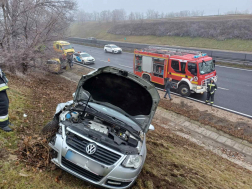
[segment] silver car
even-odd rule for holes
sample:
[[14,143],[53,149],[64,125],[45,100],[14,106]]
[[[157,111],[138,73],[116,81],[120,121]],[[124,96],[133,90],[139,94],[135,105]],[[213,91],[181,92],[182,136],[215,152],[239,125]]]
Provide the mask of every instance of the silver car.
[[160,99],[158,92],[152,84],[133,74],[117,68],[111,67],[105,67],[94,71],[87,75],[82,76],[77,87],[73,100],[66,103],[59,104],[54,117],[54,121],[58,127],[55,135],[48,145],[53,149],[51,161],[64,170],[77,177],[93,184],[107,188],[127,188],[132,185],[140,173],[146,158],[146,133],[154,128],[151,123]]

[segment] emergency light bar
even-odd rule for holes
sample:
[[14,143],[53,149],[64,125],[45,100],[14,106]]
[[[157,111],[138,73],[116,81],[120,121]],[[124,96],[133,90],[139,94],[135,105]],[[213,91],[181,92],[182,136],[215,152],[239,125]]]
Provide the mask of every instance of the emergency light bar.
[[194,56],[194,58],[197,58],[202,57],[208,55],[205,53],[203,54],[202,54]]

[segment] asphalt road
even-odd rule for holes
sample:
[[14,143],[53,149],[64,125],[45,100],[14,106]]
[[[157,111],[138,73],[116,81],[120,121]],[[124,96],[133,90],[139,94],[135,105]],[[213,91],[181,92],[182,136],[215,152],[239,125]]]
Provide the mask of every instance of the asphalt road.
[[[218,77],[217,86],[218,84],[218,89],[215,95],[215,104],[219,106],[239,112],[245,114],[252,116],[252,70],[247,70],[243,69],[220,66],[216,65],[216,68]],[[128,71],[133,73],[133,53],[124,52],[120,54],[105,53],[101,48],[90,47],[81,45],[73,44],[76,52],[80,51],[84,51],[88,53],[93,56],[96,60],[95,64],[88,65],[94,68],[98,68],[106,66],[112,66],[120,68]],[[205,101],[206,94],[200,95],[202,94],[193,94],[189,97],[196,99]],[[107,62],[109,58],[110,62]]]

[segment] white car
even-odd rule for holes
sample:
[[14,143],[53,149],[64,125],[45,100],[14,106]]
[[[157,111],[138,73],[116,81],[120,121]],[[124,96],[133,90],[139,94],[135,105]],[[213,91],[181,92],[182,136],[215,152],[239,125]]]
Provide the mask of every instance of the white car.
[[79,62],[83,64],[91,64],[95,63],[95,61],[94,57],[93,57],[87,53],[85,52],[77,52],[79,53],[74,53],[73,55],[73,59],[75,62]]
[[113,44],[109,44],[104,46],[104,50],[107,54],[107,52],[116,53],[122,53],[122,49],[119,47]]

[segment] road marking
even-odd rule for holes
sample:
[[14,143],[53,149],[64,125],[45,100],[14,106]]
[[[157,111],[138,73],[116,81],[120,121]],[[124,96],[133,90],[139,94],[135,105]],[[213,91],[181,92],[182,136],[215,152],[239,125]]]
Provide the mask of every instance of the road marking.
[[129,68],[133,69],[133,67],[125,66],[126,65],[117,64],[123,67]]
[[226,90],[230,90],[225,88],[220,87],[217,88],[219,89]]
[[[252,116],[247,114],[242,113],[237,111],[222,107],[217,105],[213,105],[214,107],[228,111],[242,116],[247,117],[252,119]],[[189,97],[184,97],[185,98],[201,103],[205,103],[205,102],[200,100]],[[80,64],[76,63],[81,66],[86,67],[93,69],[97,69],[98,68],[94,68],[81,64]],[[173,94],[177,96],[178,96],[182,97],[181,95],[177,93],[171,92]],[[163,91],[165,90],[157,87],[155,88],[162,91]]]
[[[233,67],[224,66],[216,65],[216,67],[222,67],[227,68],[240,70],[245,71],[252,71],[252,70],[246,69],[237,68]],[[94,47],[90,46],[82,45],[80,46],[84,46],[90,48],[103,49],[103,48]],[[123,50],[123,53],[129,54],[133,54],[135,53],[125,52]],[[76,45],[81,45],[79,44],[74,44]]]
[[237,68],[225,66],[216,65],[216,67],[222,67],[227,68],[240,70],[245,71],[250,71],[251,73],[252,70],[246,69]]
[[100,60],[98,61],[101,61],[106,63],[110,63],[110,62],[98,59]]
[[[233,110],[220,106],[214,104],[213,107],[219,108],[220,109],[225,110],[229,112],[237,114],[248,118],[252,119],[252,115],[245,114],[237,111]],[[177,93],[171,92],[173,95],[180,96],[180,97],[189,99],[200,103],[205,104],[205,101],[203,101],[189,97],[183,97],[179,94]],[[164,91],[164,89],[158,88],[157,87],[155,88],[161,91]]]

